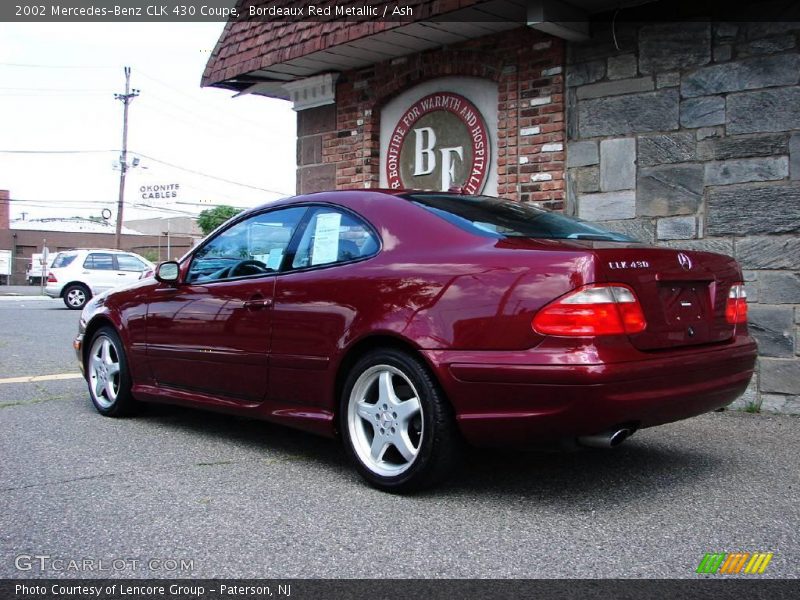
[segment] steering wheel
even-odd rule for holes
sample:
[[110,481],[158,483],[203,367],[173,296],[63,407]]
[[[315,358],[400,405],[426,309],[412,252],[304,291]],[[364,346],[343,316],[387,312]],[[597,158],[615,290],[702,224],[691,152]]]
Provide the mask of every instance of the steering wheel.
[[263,273],[271,271],[263,262],[255,260],[246,259],[231,267],[228,272],[228,277],[233,277]]

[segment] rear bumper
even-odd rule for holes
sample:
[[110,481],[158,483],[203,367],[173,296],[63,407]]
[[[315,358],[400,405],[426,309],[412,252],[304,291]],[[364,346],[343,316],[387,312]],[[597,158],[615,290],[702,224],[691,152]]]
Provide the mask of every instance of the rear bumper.
[[590,364],[528,364],[520,361],[520,353],[431,351],[425,353],[454,407],[459,426],[467,441],[477,445],[520,445],[598,433],[623,424],[640,427],[649,427],[695,416],[727,405],[743,393],[752,377],[757,351],[756,345],[749,336],[740,336],[734,343],[708,349],[666,353],[626,362]]

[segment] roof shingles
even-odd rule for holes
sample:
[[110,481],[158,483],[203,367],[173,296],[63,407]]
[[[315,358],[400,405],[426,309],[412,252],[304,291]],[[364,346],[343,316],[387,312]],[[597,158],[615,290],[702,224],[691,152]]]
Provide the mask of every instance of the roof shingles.
[[[413,8],[413,18],[402,21],[365,20],[312,22],[306,21],[274,20],[240,20],[227,23],[206,66],[201,83],[204,87],[217,85],[250,72],[293,60],[324,49],[344,44],[415,21],[421,21],[456,10],[482,3],[487,0],[406,0],[405,4]],[[249,6],[271,6],[294,7],[307,6],[307,0],[237,0],[238,14],[249,15]],[[343,1],[329,3],[341,6],[362,6],[365,2],[353,0]]]

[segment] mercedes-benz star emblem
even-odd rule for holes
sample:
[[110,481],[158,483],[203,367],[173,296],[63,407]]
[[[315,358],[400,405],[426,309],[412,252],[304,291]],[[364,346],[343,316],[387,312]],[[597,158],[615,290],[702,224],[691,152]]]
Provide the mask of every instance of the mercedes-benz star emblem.
[[678,253],[677,258],[680,265],[683,269],[689,271],[692,267],[692,262],[689,256],[683,253]]

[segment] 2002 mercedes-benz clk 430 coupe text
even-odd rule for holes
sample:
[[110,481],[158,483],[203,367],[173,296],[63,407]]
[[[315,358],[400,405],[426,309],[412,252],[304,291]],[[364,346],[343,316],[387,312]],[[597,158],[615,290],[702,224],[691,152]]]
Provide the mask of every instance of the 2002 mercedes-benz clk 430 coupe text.
[[140,402],[166,402],[252,416],[331,436],[340,435],[357,469],[371,484],[389,491],[407,491],[433,484],[452,470],[460,441],[486,446],[520,445],[576,438],[584,444],[614,446],[638,429],[687,418],[727,405],[744,391],[752,375],[757,348],[747,331],[747,309],[741,270],[733,259],[719,254],[650,247],[582,221],[497,198],[431,192],[341,191],[300,196],[249,210],[220,227],[180,261],[160,264],[154,277],[95,298],[85,307],[75,345],[94,405],[103,415],[122,416],[134,412]]

